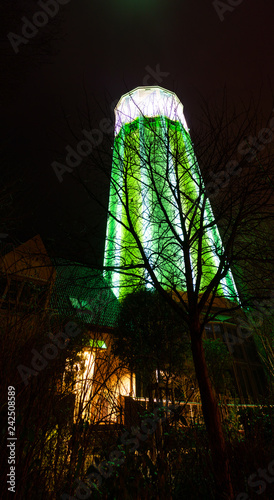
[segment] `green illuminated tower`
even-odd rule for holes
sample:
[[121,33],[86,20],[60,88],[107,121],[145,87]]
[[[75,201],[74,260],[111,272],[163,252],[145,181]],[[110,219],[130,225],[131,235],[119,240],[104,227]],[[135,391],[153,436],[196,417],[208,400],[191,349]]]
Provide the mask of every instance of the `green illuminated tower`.
[[[223,264],[222,256],[223,252],[222,242],[214,220],[210,203],[206,196],[202,177],[194,153],[181,102],[174,93],[157,86],[151,87],[139,87],[121,97],[115,109],[115,132],[109,201],[109,210],[105,248],[104,265],[112,269],[104,273],[115,294],[120,298],[140,286],[153,287],[156,279],[163,287],[186,291],[190,267],[191,279],[200,294]],[[217,289],[217,294],[234,300],[237,296],[237,291],[229,268]]]

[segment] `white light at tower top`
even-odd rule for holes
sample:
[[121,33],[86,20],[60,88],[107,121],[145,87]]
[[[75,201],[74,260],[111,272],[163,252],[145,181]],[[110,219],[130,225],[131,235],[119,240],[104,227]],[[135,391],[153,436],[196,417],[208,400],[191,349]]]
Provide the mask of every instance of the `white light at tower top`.
[[159,116],[165,116],[170,119],[176,121],[180,121],[187,132],[189,130],[184,116],[182,104],[175,93],[158,86],[144,86],[142,87],[138,87],[121,97],[115,108],[115,136],[118,134],[123,125],[130,123],[140,116],[154,117]]

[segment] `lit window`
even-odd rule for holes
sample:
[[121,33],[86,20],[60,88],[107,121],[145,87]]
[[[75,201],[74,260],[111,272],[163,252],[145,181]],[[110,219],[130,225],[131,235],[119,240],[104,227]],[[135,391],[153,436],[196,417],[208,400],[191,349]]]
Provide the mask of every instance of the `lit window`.
[[99,340],[91,339],[89,342],[91,347],[95,348],[106,349],[107,349],[107,346],[104,340]]
[[78,299],[73,297],[69,297],[71,303],[74,308],[79,310],[83,312],[89,313],[93,312],[91,310],[91,302],[90,300]]

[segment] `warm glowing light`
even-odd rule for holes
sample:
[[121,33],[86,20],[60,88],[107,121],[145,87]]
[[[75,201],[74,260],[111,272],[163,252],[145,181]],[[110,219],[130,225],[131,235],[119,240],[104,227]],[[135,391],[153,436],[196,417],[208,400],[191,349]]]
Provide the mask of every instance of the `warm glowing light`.
[[75,407],[75,419],[79,414],[83,418],[89,418],[90,414],[90,410],[89,403],[91,397],[92,391],[93,379],[95,363],[95,356],[94,352],[90,349],[86,349],[81,352],[81,362],[77,363],[74,367],[76,374],[76,379],[74,387],[74,391],[76,396]]

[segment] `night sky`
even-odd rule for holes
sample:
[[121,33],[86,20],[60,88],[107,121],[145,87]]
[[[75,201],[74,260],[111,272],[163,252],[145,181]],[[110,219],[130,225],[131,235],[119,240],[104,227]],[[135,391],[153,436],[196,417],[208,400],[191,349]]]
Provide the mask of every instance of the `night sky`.
[[[226,86],[230,103],[260,98],[263,112],[270,115],[272,102],[271,95],[274,79],[273,56],[274,43],[273,30],[274,8],[273,0],[228,0],[221,2],[206,0],[104,0],[99,3],[89,0],[61,0],[58,8],[54,0],[42,2],[1,0],[1,34],[0,38],[1,76],[1,188],[16,184],[12,202],[12,222],[5,223],[0,232],[6,232],[22,241],[40,232],[48,250],[58,255],[91,263],[100,262],[106,221],[104,211],[87,196],[77,181],[68,174],[63,175],[63,182],[59,182],[51,165],[53,161],[64,162],[66,144],[74,147],[82,137],[83,124],[90,129],[97,128],[104,117],[113,118],[111,103],[128,91],[140,85],[157,85],[175,91],[184,106],[186,118],[191,129],[198,126],[202,99],[217,107]],[[12,33],[22,36],[23,16],[31,21],[37,12],[41,12],[43,3],[59,11],[30,38],[15,45],[16,53],[7,34]],[[93,171],[89,161],[89,183],[105,202],[109,188]],[[106,148],[110,158],[112,135],[105,133],[103,142],[98,148]]]

